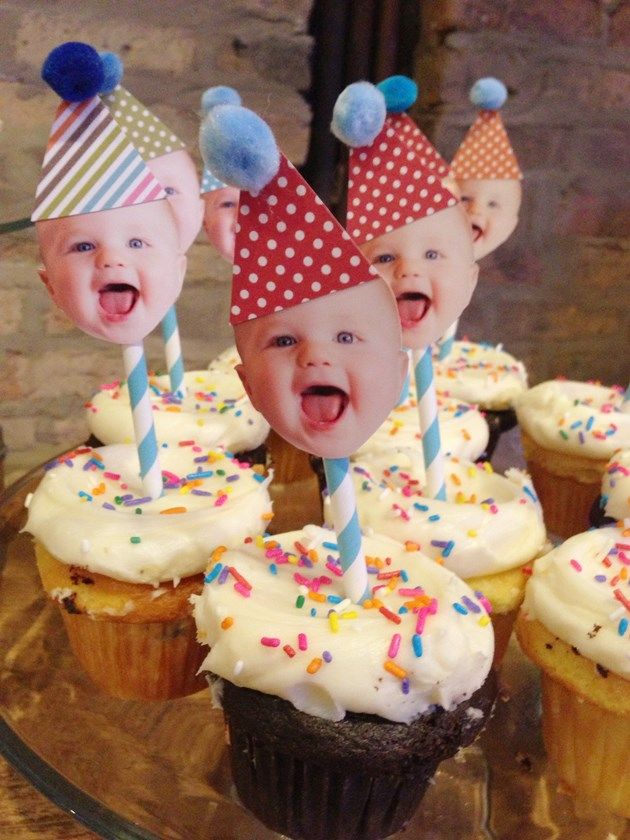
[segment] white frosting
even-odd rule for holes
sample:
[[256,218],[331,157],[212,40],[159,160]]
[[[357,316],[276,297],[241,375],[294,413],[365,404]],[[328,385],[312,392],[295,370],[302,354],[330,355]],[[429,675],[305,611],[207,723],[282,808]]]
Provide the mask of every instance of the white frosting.
[[[334,532],[308,525],[303,531],[274,536],[283,549],[269,555],[260,543],[225,553],[220,562],[235,569],[251,586],[249,598],[238,592],[231,574],[222,584],[222,576],[210,570],[202,595],[192,597],[199,638],[211,648],[202,668],[239,685],[284,698],[304,712],[332,720],[341,720],[347,711],[375,714],[397,722],[409,722],[436,704],[450,710],[481,686],[490,670],[494,644],[491,626],[481,599],[456,576],[418,552],[407,552],[400,544],[382,537],[364,538],[363,547],[369,567],[382,560],[386,571],[403,570],[407,580],[395,577],[383,580],[369,574],[370,586],[380,586],[375,597],[401,621],[395,624],[378,607],[366,608],[344,601],[343,578],[326,568],[330,558],[338,559]],[[411,639],[419,628],[423,653],[417,656]],[[406,672],[395,676],[383,667],[388,660]],[[319,657],[321,666],[312,675],[306,668]],[[401,635],[397,653],[390,648],[394,635]],[[408,592],[420,586],[424,594],[415,600]],[[432,599],[438,600],[434,614],[427,614]],[[300,650],[299,634],[304,634],[307,650]],[[261,639],[278,640],[275,647],[263,645]],[[301,548],[311,552],[304,566]],[[326,599],[319,601],[309,598],[310,592]],[[284,645],[289,645],[296,655],[289,656]]]
[[503,350],[501,345],[494,346],[489,344],[466,341],[455,341],[450,354],[441,362],[434,354],[433,363],[437,389],[457,399],[476,404],[485,409],[501,410],[511,407],[517,397],[527,389],[527,375],[524,364]]
[[240,356],[235,345],[232,345],[224,350],[208,364],[209,370],[226,370],[233,373],[235,366],[241,362]]
[[[421,453],[413,450],[400,450],[391,461],[383,453],[352,465],[359,521],[362,528],[405,542],[417,543],[425,554],[438,559],[462,578],[491,574],[523,565],[533,559],[543,548],[546,537],[541,507],[528,474],[516,469],[509,470],[505,476],[493,472],[489,464],[478,464],[454,458],[445,459],[447,502],[431,499],[421,495],[424,481]],[[326,521],[331,522],[330,500],[326,498],[324,508]]]
[[607,465],[602,482],[602,500],[606,515],[618,520],[630,519],[630,449],[626,449],[617,453]]
[[589,383],[564,380],[554,380],[542,383],[526,391],[517,401],[515,406],[519,424],[541,447],[551,450],[575,454],[588,458],[609,460],[616,450],[630,448],[630,413],[621,412],[623,390]]
[[[438,394],[438,418],[442,450],[447,454],[474,460],[486,450],[489,434],[488,425],[480,412],[473,406],[462,403],[457,400]],[[366,452],[379,452],[404,448],[421,448],[421,438],[418,411],[413,388],[410,388],[410,398],[392,410],[385,421],[369,439],[364,443],[352,459],[360,461]]]
[[[238,453],[254,449],[265,441],[270,428],[260,413],[253,408],[235,371],[226,368],[209,371],[190,371],[185,373],[186,398],[180,399],[171,395],[168,375],[150,377],[150,392],[157,438],[161,442],[176,443],[192,439],[205,446],[213,447],[220,445],[229,451]],[[134,442],[133,420],[127,385],[115,382],[101,388],[86,406],[88,424],[91,432],[104,444]]]
[[591,660],[621,676],[630,679],[630,584],[627,573],[630,563],[630,540],[624,538],[615,526],[590,531],[574,536],[536,562],[532,575],[527,584],[523,609],[526,615],[541,622],[550,632]]
[[[197,446],[162,446],[159,451],[160,465],[170,482],[159,499],[145,502],[135,445],[117,444],[92,450],[85,447],[72,457],[64,456],[47,472],[29,501],[26,530],[35,536],[56,559],[69,565],[77,565],[122,581],[156,584],[203,572],[213,549],[221,545],[239,545],[245,536],[264,532],[271,506],[267,488],[268,481],[250,468],[221,453]],[[174,509],[180,512],[162,513]]]

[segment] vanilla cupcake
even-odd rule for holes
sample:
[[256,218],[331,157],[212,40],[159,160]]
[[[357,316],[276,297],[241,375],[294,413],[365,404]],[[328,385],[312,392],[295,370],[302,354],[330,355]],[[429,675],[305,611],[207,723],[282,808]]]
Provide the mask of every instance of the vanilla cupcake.
[[504,351],[502,345],[456,340],[448,356],[441,360],[435,355],[433,360],[436,388],[445,395],[477,406],[484,414],[490,430],[490,438],[487,449],[487,458],[491,458],[501,434],[513,428],[517,422],[514,407],[515,400],[527,389],[527,374],[523,363]]
[[606,466],[616,450],[630,448],[630,414],[622,412],[623,390],[590,383],[562,380],[543,382],[525,392],[515,403],[526,462],[544,510],[546,524],[550,531],[564,538],[583,531],[588,525],[590,510],[599,493]]
[[[423,494],[424,478],[422,454],[414,450],[399,450],[393,458],[392,453],[367,455],[352,467],[359,521],[366,532],[386,535],[410,547],[415,547],[462,578],[476,591],[482,592],[490,604],[495,632],[495,667],[499,667],[508,642],[532,563],[547,546],[541,508],[528,475],[518,469],[509,469],[505,475],[495,473],[488,462],[474,463],[453,457],[445,459],[446,501],[428,498]],[[330,502],[326,498],[324,510],[327,521],[331,518]]]
[[93,449],[86,446],[61,457],[49,466],[39,486],[27,500],[28,518],[25,529],[33,535],[38,566],[46,594],[58,604],[75,656],[93,681],[107,693],[123,698],[162,699],[183,695],[200,688],[196,672],[205,652],[197,645],[188,597],[202,588],[204,569],[214,550],[240,544],[246,536],[263,532],[271,516],[266,479],[247,465],[191,442],[185,446],[161,446],[159,456],[165,485],[162,497],[151,501],[143,492],[135,446],[122,444]]
[[630,448],[617,452],[606,466],[601,487],[601,494],[593,509],[592,524],[598,526],[605,523],[609,524],[618,521],[630,519]]
[[[150,376],[149,389],[157,440],[175,445],[181,441],[194,440],[200,445],[212,448],[220,446],[250,463],[265,463],[264,445],[270,428],[260,413],[253,408],[235,371],[226,369],[190,371],[185,373],[186,396],[181,397],[171,392],[169,375]],[[134,441],[133,419],[128,388],[125,382],[116,381],[102,386],[85,406],[89,430],[98,444],[130,443]]]
[[542,669],[542,720],[543,738],[548,755],[565,787],[577,798],[591,800],[620,815],[630,819],[630,586],[627,573],[630,562],[630,534],[616,527],[588,531],[573,537],[539,560],[528,583],[523,607],[515,628],[523,651]]
[[268,540],[260,538],[239,550],[226,552],[208,571],[202,595],[192,597],[200,641],[211,647],[202,668],[223,680],[217,692],[228,724],[232,773],[241,802],[270,828],[293,837],[317,840],[361,837],[370,840],[398,831],[410,818],[439,762],[473,740],[490,712],[496,687],[491,670],[493,636],[484,601],[452,573],[420,554],[382,536],[363,540],[372,596],[360,606],[345,597],[334,532],[312,526]]

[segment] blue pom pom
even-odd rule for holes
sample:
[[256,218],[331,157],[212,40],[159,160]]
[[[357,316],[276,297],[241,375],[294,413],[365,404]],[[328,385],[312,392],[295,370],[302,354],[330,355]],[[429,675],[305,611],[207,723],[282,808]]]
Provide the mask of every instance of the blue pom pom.
[[472,87],[470,91],[469,97],[472,104],[482,109],[489,110],[497,110],[501,108],[507,99],[507,89],[503,82],[493,77],[487,77],[478,80]]
[[77,102],[86,100],[98,94],[102,88],[104,77],[104,72],[101,59],[97,51],[89,45],[81,42],[66,42],[53,49],[46,58],[42,67],[42,77],[59,96],[66,101]]
[[207,115],[210,110],[218,105],[228,104],[240,106],[242,104],[240,95],[235,89],[228,86],[215,86],[207,89],[203,94],[201,100],[201,107],[203,116]]
[[332,133],[345,144],[352,147],[366,146],[371,144],[383,127],[387,111],[384,94],[369,82],[356,82],[345,88],[337,99],[333,111],[331,126]]
[[104,80],[100,92],[104,94],[111,93],[121,82],[124,70],[122,61],[118,55],[112,52],[101,52],[100,54],[104,75]]
[[200,149],[206,167],[218,178],[227,184],[246,190],[255,195],[268,184],[277,173],[280,165],[280,155],[274,136],[266,122],[249,109],[236,105],[226,104],[213,107],[207,114],[200,127]]
[[401,113],[409,109],[417,99],[418,93],[418,86],[414,80],[404,75],[394,75],[383,80],[375,86],[384,94],[388,113],[396,114]]

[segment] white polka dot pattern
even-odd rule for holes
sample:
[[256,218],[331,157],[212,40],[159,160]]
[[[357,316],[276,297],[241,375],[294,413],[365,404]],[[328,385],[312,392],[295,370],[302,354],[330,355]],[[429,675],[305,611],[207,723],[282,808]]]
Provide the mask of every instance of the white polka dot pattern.
[[455,197],[442,186],[438,174],[427,168],[411,146],[407,131],[402,134],[396,129],[399,115],[387,117],[383,128],[371,145],[350,150],[346,226],[354,241],[362,243],[458,203]]
[[145,160],[151,159],[168,153],[186,148],[185,144],[157,117],[124,88],[118,85],[113,92],[102,96],[102,100],[118,123],[130,137],[135,147]]
[[309,300],[351,287],[379,276],[341,226],[285,156],[281,155],[280,167],[277,176],[255,197],[242,190],[240,198],[233,271],[230,321],[232,325],[300,304]]
[[449,173],[450,167],[447,161],[443,158],[417,125],[405,112],[391,117],[392,126],[399,134],[401,138],[407,142],[410,149],[414,151],[420,159],[425,169],[443,179]]
[[477,118],[465,136],[452,162],[453,175],[459,180],[474,179],[522,179],[522,174],[499,112],[486,110],[480,112]]

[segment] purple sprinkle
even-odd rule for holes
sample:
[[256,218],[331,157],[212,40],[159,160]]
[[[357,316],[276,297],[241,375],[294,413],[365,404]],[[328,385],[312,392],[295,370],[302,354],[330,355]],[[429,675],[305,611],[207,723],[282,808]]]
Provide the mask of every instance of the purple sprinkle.
[[191,495],[202,496],[210,496],[213,494],[212,493],[208,491],[204,491],[195,488],[191,490]]
[[109,510],[116,510],[115,506],[108,502],[104,502],[106,503],[103,503],[102,507]]
[[481,613],[481,608],[467,596],[465,594],[461,599],[463,603],[471,612],[476,613]]
[[325,650],[322,654],[322,657],[325,662],[328,663],[332,661],[332,655],[329,651]]
[[409,694],[410,689],[410,685],[409,680],[406,676],[402,681],[402,691],[404,695]]
[[228,566],[224,566],[219,575],[217,582],[219,585],[224,584],[229,574],[229,568]]
[[125,500],[123,505],[128,506],[139,505],[147,503],[151,501],[151,497],[147,496],[145,497],[137,498],[137,499],[122,497]]
[[227,476],[226,479],[227,482],[233,482],[239,480],[240,476],[237,474],[232,474],[234,475]]
[[607,581],[607,577],[605,575],[599,574],[594,577],[594,580],[601,583],[605,583]]

